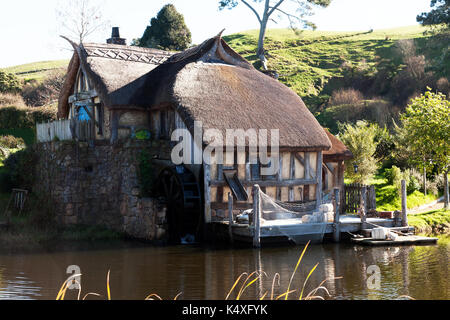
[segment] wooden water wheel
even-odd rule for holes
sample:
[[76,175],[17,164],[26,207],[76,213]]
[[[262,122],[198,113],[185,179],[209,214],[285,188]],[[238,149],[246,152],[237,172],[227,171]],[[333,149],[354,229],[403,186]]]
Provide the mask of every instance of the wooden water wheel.
[[179,243],[182,238],[189,234],[190,235],[198,236],[201,219],[200,219],[202,211],[200,187],[194,174],[189,170],[183,166],[171,166],[162,170],[158,178],[157,183],[159,194],[165,198],[167,202],[168,215],[169,235],[170,242]]

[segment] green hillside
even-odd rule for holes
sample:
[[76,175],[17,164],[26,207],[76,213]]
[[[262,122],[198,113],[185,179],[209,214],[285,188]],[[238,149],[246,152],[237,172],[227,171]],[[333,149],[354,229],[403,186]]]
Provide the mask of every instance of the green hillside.
[[54,70],[67,67],[69,62],[68,60],[57,60],[53,61],[47,61],[37,62],[15,66],[4,68],[0,68],[0,70],[5,72],[15,74],[19,78],[26,81],[35,80],[39,81],[44,79]]
[[[310,109],[315,113],[327,102],[333,90],[338,89],[344,86],[343,64],[357,67],[362,65],[369,73],[375,74],[377,66],[388,61],[398,70],[402,70],[402,61],[395,49],[396,42],[401,39],[412,39],[417,49],[416,55],[425,55],[427,63],[427,68],[435,66],[440,58],[440,66],[435,68],[437,77],[448,77],[450,72],[450,59],[442,61],[442,51],[448,46],[448,42],[424,35],[425,28],[419,26],[392,29],[355,32],[338,32],[304,31],[298,34],[288,29],[276,29],[268,30],[265,47],[268,53],[268,69],[276,70],[280,76],[280,80],[295,91],[303,98]],[[258,30],[252,30],[224,37],[231,47],[258,67],[259,62],[255,54],[257,43]],[[373,95],[382,96],[384,92],[374,92]]]

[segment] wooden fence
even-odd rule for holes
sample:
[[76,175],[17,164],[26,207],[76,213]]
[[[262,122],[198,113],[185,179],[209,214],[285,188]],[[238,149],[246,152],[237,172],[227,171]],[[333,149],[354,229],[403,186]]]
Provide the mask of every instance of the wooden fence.
[[344,192],[342,199],[343,203],[343,207],[342,209],[344,213],[356,213],[360,212],[361,208],[364,207],[365,212],[376,208],[376,194],[374,186],[367,186],[360,184],[353,184],[345,185]]
[[76,139],[80,141],[87,141],[95,139],[95,132],[94,123],[90,121],[59,120],[59,121],[37,124],[36,128],[37,140],[39,142],[50,142],[56,140],[64,141]]

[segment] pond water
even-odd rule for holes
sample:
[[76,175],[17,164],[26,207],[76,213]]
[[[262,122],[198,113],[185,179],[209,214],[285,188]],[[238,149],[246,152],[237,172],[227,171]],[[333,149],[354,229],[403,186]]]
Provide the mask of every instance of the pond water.
[[[197,246],[181,246],[157,247],[136,243],[65,244],[26,253],[9,252],[4,247],[0,255],[0,299],[55,299],[59,289],[68,276],[67,267],[75,265],[81,269],[81,297],[90,292],[99,293],[101,297],[90,295],[87,299],[105,299],[108,269],[110,273],[111,299],[116,300],[142,300],[154,292],[165,300],[172,299],[180,293],[179,300],[221,300],[225,298],[236,280],[243,273],[262,269],[265,273],[263,279],[252,284],[242,295],[242,299],[252,299],[267,292],[266,299],[270,299],[274,276],[278,273],[281,279],[275,281],[273,297],[285,292],[304,246],[273,247],[257,250],[245,248],[224,248]],[[351,244],[332,244],[310,245],[293,279],[291,289],[298,289],[288,297],[296,300],[310,271],[318,262],[319,264],[305,285],[305,294],[309,293],[324,280],[339,277],[343,278],[326,281],[325,286],[329,291],[332,299],[395,299],[405,295],[418,299],[450,299],[449,267],[450,241],[449,236],[440,238],[438,245],[424,246],[382,247],[364,247]],[[65,299],[77,299],[78,290],[69,290]],[[236,297],[234,292],[229,298]]]

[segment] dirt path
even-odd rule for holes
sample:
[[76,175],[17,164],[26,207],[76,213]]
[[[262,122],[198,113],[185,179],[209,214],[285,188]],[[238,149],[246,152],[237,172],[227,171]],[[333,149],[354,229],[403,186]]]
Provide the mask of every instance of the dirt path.
[[443,208],[444,206],[444,199],[442,196],[441,198],[429,204],[424,205],[410,210],[408,210],[408,214],[412,215],[427,212],[434,210],[439,210]]

